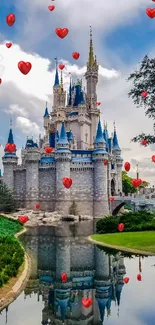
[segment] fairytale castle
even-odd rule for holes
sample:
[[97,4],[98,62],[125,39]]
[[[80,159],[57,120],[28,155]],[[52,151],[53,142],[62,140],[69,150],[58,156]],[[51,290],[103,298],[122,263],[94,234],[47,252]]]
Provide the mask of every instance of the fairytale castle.
[[[16,150],[12,153],[5,151],[3,158],[3,165],[4,169],[3,180],[11,190],[14,190],[16,200],[19,207],[25,207],[29,209],[34,209],[36,203],[40,203],[40,210],[57,211],[61,213],[68,213],[70,207],[75,200],[79,214],[86,214],[91,215],[97,218],[109,214],[109,196],[119,194],[122,190],[122,164],[121,151],[119,146],[115,127],[111,138],[108,134],[107,125],[105,125],[103,131],[100,119],[100,110],[98,109],[96,88],[98,81],[98,72],[99,66],[93,52],[92,32],[90,38],[89,58],[87,64],[87,70],[85,74],[86,84],[86,93],[82,87],[82,83],[79,79],[74,85],[70,79],[68,97],[64,89],[62,71],[61,72],[61,78],[59,81],[58,67],[56,63],[55,81],[53,88],[53,105],[51,114],[46,106],[44,117],[44,123],[45,135],[39,138],[39,144],[35,143],[32,139],[27,139],[26,146],[21,152],[22,160],[22,164],[18,166],[18,158],[16,154]],[[72,179],[72,185],[70,189],[65,188],[62,182],[63,177],[68,177]],[[14,143],[12,129],[10,129],[8,143]],[[47,154],[44,147],[52,147],[53,151]],[[108,164],[103,164],[106,159]]]

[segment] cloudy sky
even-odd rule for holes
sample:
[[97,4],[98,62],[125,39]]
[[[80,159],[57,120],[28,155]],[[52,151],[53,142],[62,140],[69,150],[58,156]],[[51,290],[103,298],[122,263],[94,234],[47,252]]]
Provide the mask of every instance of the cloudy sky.
[[[3,156],[3,147],[7,141],[10,116],[13,121],[14,138],[19,152],[21,147],[25,145],[26,137],[33,135],[36,139],[39,133],[43,131],[43,115],[46,101],[48,101],[49,112],[52,108],[52,90],[55,70],[54,59],[57,55],[60,62],[65,62],[64,79],[66,88],[68,87],[69,71],[73,74],[73,79],[84,76],[85,68],[88,56],[89,36],[89,26],[92,25],[93,33],[94,50],[100,65],[98,91],[98,99],[101,103],[102,121],[107,120],[110,135],[113,130],[113,121],[116,121],[118,136],[124,161],[130,161],[132,165],[131,176],[135,175],[135,167],[138,161],[141,177],[155,185],[155,166],[151,161],[151,157],[155,152],[155,147],[144,148],[137,144],[131,143],[130,139],[141,131],[153,133],[151,120],[146,119],[143,108],[136,108],[127,95],[131,85],[125,80],[146,54],[153,56],[155,52],[154,32],[155,28],[155,19],[150,19],[145,12],[147,7],[153,8],[155,4],[150,0],[110,0],[100,0],[96,1],[88,0],[58,0],[52,1],[48,0],[0,0],[0,77],[2,81],[0,88],[0,141],[1,145],[0,155]],[[32,62],[32,69],[28,75],[21,74],[17,67],[19,61]],[[70,30],[68,36],[63,39],[58,38],[54,32],[57,27],[66,27]],[[6,16],[13,12],[16,16],[16,23],[10,28],[6,23]],[[78,51],[81,55],[77,62],[72,59],[73,51]],[[55,4],[55,10],[50,12],[47,6]],[[9,49],[5,46],[5,42],[12,42],[13,46]]]

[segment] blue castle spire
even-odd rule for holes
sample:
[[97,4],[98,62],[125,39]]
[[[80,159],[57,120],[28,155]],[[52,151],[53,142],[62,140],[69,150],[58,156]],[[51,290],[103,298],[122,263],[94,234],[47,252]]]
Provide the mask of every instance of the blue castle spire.
[[105,143],[105,141],[103,137],[103,135],[101,123],[100,119],[99,119],[97,131],[95,141],[94,143]]
[[120,150],[119,143],[118,145],[118,140],[116,131],[115,122],[114,125],[114,129],[113,142],[113,149],[116,150]]
[[59,131],[57,129],[55,136],[55,140],[58,141],[59,139]]
[[55,79],[54,86],[56,86],[56,87],[60,85],[59,81],[58,68],[58,64],[57,59],[55,59],[56,61],[56,66]]
[[46,101],[46,106],[44,116],[42,117],[49,117],[49,114],[47,106],[47,102]]
[[72,104],[72,85],[71,76],[70,79],[70,84],[69,89],[69,93],[68,106],[71,106]]
[[116,298],[118,306],[120,306],[121,295],[123,286],[124,286],[124,283],[118,283],[120,284],[116,284]]
[[98,306],[100,311],[100,317],[102,323],[104,321],[105,311],[108,300],[108,298],[96,298],[97,302],[98,302]]
[[13,134],[12,129],[11,127],[10,129],[8,139],[8,143],[13,144],[14,144]]
[[67,135],[64,122],[62,122],[62,125],[59,138],[58,142],[59,146],[61,144],[65,145],[66,143],[68,146],[69,143],[68,142]]
[[80,82],[79,84],[78,82],[75,86],[75,96],[73,105],[74,107],[80,105],[80,104],[84,104],[84,99],[83,92],[81,86]]

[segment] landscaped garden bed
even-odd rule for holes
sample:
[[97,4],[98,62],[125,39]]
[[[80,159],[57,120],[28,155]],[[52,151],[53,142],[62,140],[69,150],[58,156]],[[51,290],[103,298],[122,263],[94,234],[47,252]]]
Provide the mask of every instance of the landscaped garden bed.
[[15,277],[17,276],[19,269],[19,267],[23,264],[24,260],[24,251],[18,239],[17,239],[13,236],[18,232],[20,232],[23,228],[19,221],[17,221],[4,217],[5,216],[0,216],[0,287],[7,283],[10,278]]

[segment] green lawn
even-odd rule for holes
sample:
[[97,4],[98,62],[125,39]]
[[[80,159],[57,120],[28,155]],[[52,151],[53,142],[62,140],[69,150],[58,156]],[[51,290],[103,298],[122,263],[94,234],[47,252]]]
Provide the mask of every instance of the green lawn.
[[146,231],[142,232],[126,232],[122,233],[102,234],[95,234],[91,236],[91,238],[102,243],[103,243],[114,246],[118,246],[122,248],[126,248],[136,250],[148,252],[153,253],[155,253],[155,231]]

